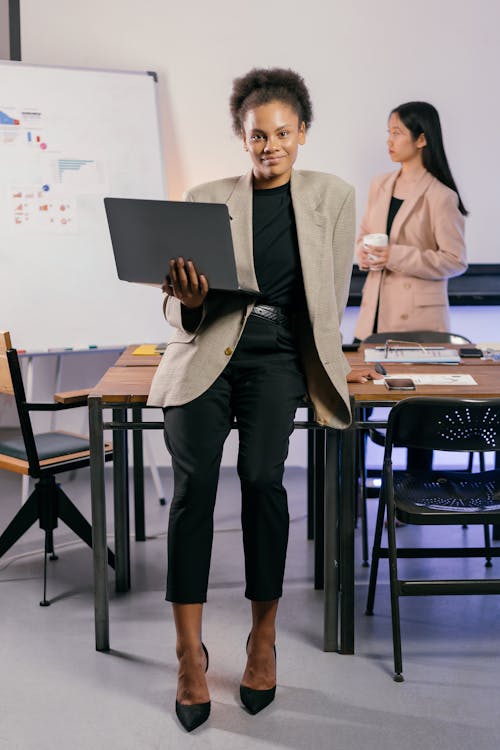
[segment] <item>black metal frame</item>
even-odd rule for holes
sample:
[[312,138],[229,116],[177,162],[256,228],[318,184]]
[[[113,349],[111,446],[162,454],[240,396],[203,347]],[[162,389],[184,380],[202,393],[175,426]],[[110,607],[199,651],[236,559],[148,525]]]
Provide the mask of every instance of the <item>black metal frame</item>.
[[9,0],[8,8],[9,18],[9,32],[10,54],[10,59],[16,61],[21,61],[21,41],[20,18],[20,0]]
[[[339,452],[339,432],[310,421],[295,421],[295,428],[306,429],[316,437],[309,439],[308,455],[315,455],[320,465],[310,468],[308,487],[314,485],[313,497],[315,534],[315,588],[324,588],[324,626],[323,647],[325,651],[339,650],[343,653],[353,653],[352,613],[354,604],[352,587],[342,585],[341,550],[348,554],[354,540],[354,524],[342,523],[342,518],[351,518],[351,496],[348,497],[348,507],[346,515],[338,505],[340,472],[348,479],[350,471],[349,462],[350,450]],[[103,433],[105,429],[113,429],[114,467],[114,516],[116,561],[115,572],[115,588],[117,592],[124,592],[130,589],[128,469],[127,452],[127,430],[135,434],[145,429],[164,430],[164,421],[143,421],[141,411],[148,406],[143,402],[129,403],[106,402],[93,395],[88,398],[91,454],[91,480],[95,610],[95,642],[97,651],[106,651],[110,649],[109,628],[109,601],[105,558],[106,540],[106,513],[103,450]],[[112,409],[112,421],[104,421],[103,411]],[[134,465],[134,472],[142,473],[142,459],[137,452],[141,465]],[[348,526],[348,535],[344,538],[341,531]],[[128,417],[128,410],[132,410],[132,422]],[[339,612],[340,616],[340,645],[339,640]],[[319,526],[322,517],[324,526]]]
[[[381,494],[378,509],[366,610],[366,615],[372,615],[373,611],[379,560],[385,558],[389,560],[395,681],[403,682],[399,600],[399,596],[489,594],[500,594],[500,579],[469,579],[445,580],[441,579],[403,580],[398,577],[397,560],[403,558],[500,557],[500,548],[491,548],[485,530],[485,547],[451,548],[398,548],[395,533],[397,505],[394,492],[392,460],[392,447],[407,447],[411,444],[403,438],[398,430],[398,420],[403,421],[405,412],[417,406],[419,410],[432,409],[433,415],[440,406],[459,406],[465,404],[472,410],[486,406],[495,409],[500,413],[500,399],[484,399],[411,397],[402,401],[393,407],[388,419]],[[500,520],[500,511],[454,512],[444,510],[429,514],[414,507],[412,514],[400,515],[406,523],[418,523],[424,525],[449,525],[458,524],[479,525],[498,524]],[[460,451],[491,452],[492,447],[475,435],[468,444],[464,443]],[[420,443],[414,447],[448,450],[459,450],[449,446],[448,440],[434,439],[432,445]],[[385,511],[387,514],[388,547],[383,548],[381,544]]]
[[[9,349],[6,353],[21,430],[27,457],[29,476],[38,480],[32,493],[0,536],[0,557],[4,555],[38,519],[41,529],[45,531],[43,597],[39,604],[46,607],[51,603],[46,599],[47,569],[47,557],[53,560],[57,559],[54,550],[53,532],[60,518],[79,537],[92,548],[92,527],[55,480],[55,476],[62,472],[90,466],[90,457],[86,456],[67,459],[61,456],[61,460],[41,467],[30,417],[32,411],[51,412],[75,408],[75,404],[45,403],[28,403],[26,398],[18,356],[16,349]],[[114,554],[108,549],[106,562],[114,568]],[[105,456],[106,461],[111,460],[113,456],[108,452]]]

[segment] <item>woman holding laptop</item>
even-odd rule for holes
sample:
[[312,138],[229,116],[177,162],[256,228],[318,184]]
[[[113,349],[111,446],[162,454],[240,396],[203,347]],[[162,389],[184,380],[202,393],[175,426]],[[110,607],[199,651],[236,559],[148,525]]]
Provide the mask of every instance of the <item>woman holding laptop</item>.
[[[230,104],[234,130],[250,158],[251,170],[245,175],[202,185],[187,192],[186,200],[227,204],[230,214],[236,265],[241,286],[261,289],[258,299],[209,290],[207,280],[188,259],[171,259],[165,286],[165,318],[175,329],[153,383],[149,404],[164,407],[166,444],[171,454],[175,485],[169,520],[167,598],[173,605],[179,665],[176,714],[188,732],[205,721],[210,713],[210,698],[205,674],[209,656],[201,637],[203,604],[206,600],[213,532],[213,512],[223,445],[236,418],[239,435],[238,471],[242,495],[242,522],[246,584],[245,595],[251,602],[252,619],[248,641],[240,645],[248,657],[240,686],[241,701],[253,715],[274,700],[276,687],[275,619],[282,590],[289,525],[287,498],[282,479],[295,412],[308,394],[320,424],[345,429],[351,420],[346,379],[350,370],[342,353],[339,324],[348,296],[354,240],[354,190],[334,175],[293,170],[299,149],[304,143],[313,116],[309,93],[301,77],[291,70],[255,69],[234,81]],[[375,373],[365,368],[349,376],[361,381]]]

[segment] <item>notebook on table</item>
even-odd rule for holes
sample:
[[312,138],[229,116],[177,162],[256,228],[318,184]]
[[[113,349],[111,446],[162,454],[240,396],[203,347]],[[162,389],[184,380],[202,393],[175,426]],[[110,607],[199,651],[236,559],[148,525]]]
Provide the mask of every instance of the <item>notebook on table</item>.
[[251,289],[241,286],[238,280],[231,233],[229,212],[225,204],[140,199],[105,197],[104,202],[118,276],[121,280],[152,285],[161,286],[169,270],[169,259],[182,257],[193,262],[199,274],[206,275],[210,289],[238,292],[259,296],[259,288]]
[[365,362],[394,363],[437,364],[460,364],[460,356],[458,350],[437,346],[431,346],[427,347],[421,346],[397,346],[388,348],[382,345],[382,347],[366,348],[364,352],[364,356]]

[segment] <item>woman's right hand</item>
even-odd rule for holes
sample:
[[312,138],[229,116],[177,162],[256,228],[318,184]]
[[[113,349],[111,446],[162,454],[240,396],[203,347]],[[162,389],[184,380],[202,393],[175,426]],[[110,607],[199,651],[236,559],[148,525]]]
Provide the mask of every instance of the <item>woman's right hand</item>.
[[384,269],[388,259],[390,251],[390,245],[380,246],[363,245],[360,250],[358,256],[358,265],[361,270],[367,270],[378,271]]
[[368,257],[368,251],[364,246],[360,248],[357,254],[358,265],[361,270],[368,271],[370,270],[370,261]]
[[198,274],[192,261],[185,262],[183,258],[170,259],[169,266],[169,274],[166,278],[162,287],[162,291],[168,295],[179,299],[182,304],[191,309],[200,307],[204,301],[209,289],[208,281],[203,274]]

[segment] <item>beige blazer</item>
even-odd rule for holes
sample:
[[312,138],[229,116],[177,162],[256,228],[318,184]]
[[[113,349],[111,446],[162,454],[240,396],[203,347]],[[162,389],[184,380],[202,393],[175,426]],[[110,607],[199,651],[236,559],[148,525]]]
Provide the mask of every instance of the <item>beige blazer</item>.
[[[308,391],[318,423],[344,429],[351,422],[346,376],[350,369],[342,352],[339,325],[347,300],[352,267],[354,240],[354,189],[334,175],[305,171],[294,171],[290,181],[308,313],[297,321],[298,344],[307,381]],[[254,304],[236,295],[209,293],[204,304],[202,321],[192,330],[188,330],[193,316],[174,297],[167,297],[164,306],[166,320],[175,328],[152,384],[148,404],[162,407],[187,403],[205,392],[220,374],[230,360]],[[226,203],[229,209],[238,277],[242,287],[257,285],[253,261],[252,212],[252,173],[243,176],[225,179],[199,186],[186,194],[186,200]]]
[[[355,332],[356,338],[363,339],[373,332],[377,303],[379,299],[378,331],[432,330],[449,331],[449,315],[447,279],[462,274],[467,268],[464,234],[464,216],[458,211],[458,195],[426,171],[416,184],[412,193],[403,203],[395,217],[390,234],[391,253],[385,271],[369,271],[364,285],[361,308]],[[360,253],[363,235],[370,233],[385,233],[390,201],[399,171],[376,177],[370,187],[368,201],[356,245],[356,253]]]

